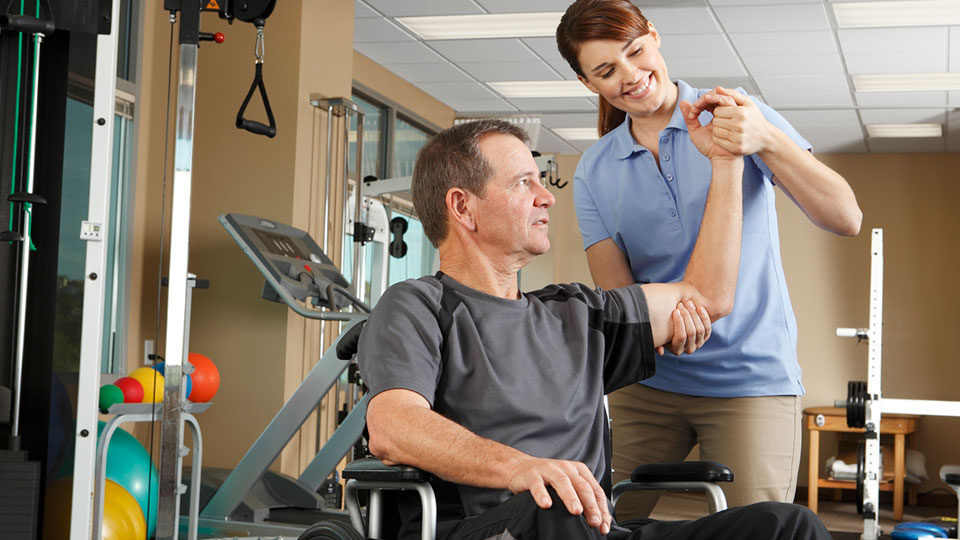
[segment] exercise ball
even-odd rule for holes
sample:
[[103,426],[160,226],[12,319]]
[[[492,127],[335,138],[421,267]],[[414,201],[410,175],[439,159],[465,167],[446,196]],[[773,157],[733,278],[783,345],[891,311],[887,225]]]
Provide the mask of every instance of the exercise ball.
[[[143,512],[134,497],[121,486],[112,480],[107,479],[104,486],[103,513],[101,539],[106,540],[134,540],[147,538],[147,527]],[[73,476],[66,476],[56,480],[48,486],[45,492],[44,503],[43,540],[65,540],[69,538],[71,513]]]
[[219,388],[220,380],[219,371],[213,362],[207,357],[198,353],[189,353],[188,360],[194,367],[192,375],[192,391],[190,395],[190,400],[194,402],[206,402],[213,398]]
[[[156,525],[159,480],[157,469],[153,464],[149,454],[134,436],[122,429],[116,428],[110,441],[107,457],[106,478],[117,483],[134,497],[147,521],[148,538],[153,536]],[[106,424],[98,422],[98,441]]]
[[153,370],[154,369],[160,373],[160,374],[165,376],[165,363],[166,362],[162,361],[157,363],[153,366]]
[[118,387],[122,391],[124,399],[123,400],[124,403],[139,403],[143,402],[144,396],[144,387],[139,381],[130,377],[123,377],[114,382],[114,385]]
[[124,540],[147,539],[147,524],[142,510],[133,496],[117,483],[107,479],[105,483],[103,506],[103,517],[101,529],[101,536],[103,540]]
[[130,373],[129,377],[140,382],[144,390],[143,403],[153,403],[162,402],[163,398],[164,378],[158,371],[149,367],[141,367]]
[[124,402],[124,393],[120,388],[112,384],[107,384],[100,387],[98,404],[100,411],[105,413],[114,404]]

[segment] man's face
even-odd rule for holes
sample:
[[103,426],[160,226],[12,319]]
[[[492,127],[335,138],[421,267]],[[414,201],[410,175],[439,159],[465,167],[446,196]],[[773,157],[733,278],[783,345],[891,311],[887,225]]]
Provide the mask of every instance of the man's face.
[[506,255],[527,255],[531,257],[547,252],[550,246],[548,235],[548,208],[554,204],[555,198],[541,182],[539,171],[530,151],[523,142],[510,134],[493,133],[482,136],[478,146],[493,171],[486,184],[484,198],[476,200],[476,224],[481,247]]

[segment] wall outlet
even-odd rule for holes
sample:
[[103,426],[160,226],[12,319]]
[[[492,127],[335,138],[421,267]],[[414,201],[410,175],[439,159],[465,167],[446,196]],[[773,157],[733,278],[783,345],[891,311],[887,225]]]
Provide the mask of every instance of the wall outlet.
[[154,360],[150,357],[155,354],[155,344],[153,340],[144,340],[144,365],[151,366],[154,364]]

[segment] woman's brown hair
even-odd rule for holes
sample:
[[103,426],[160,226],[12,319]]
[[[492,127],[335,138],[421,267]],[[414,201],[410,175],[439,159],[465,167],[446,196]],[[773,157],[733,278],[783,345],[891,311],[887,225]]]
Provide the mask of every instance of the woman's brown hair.
[[[649,32],[649,23],[638,8],[628,0],[578,0],[568,7],[559,24],[556,33],[558,49],[573,70],[581,77],[586,78],[578,59],[578,54],[583,43],[593,40],[631,41]],[[609,104],[602,96],[598,96],[599,100],[599,112],[598,130],[601,137],[625,121],[625,113]]]

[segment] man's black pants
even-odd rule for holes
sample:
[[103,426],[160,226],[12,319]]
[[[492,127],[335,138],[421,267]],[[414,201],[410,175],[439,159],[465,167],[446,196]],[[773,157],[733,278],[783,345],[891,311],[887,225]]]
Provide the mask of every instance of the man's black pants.
[[551,488],[553,507],[545,510],[538,507],[528,492],[518,494],[482,515],[464,520],[442,522],[438,524],[437,540],[599,540],[603,538],[610,540],[726,540],[830,540],[831,536],[817,516],[806,507],[787,503],[764,502],[730,509],[692,521],[672,521],[654,522],[632,532],[616,526],[605,538],[596,529],[588,526],[583,517],[570,515]]

